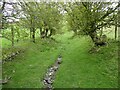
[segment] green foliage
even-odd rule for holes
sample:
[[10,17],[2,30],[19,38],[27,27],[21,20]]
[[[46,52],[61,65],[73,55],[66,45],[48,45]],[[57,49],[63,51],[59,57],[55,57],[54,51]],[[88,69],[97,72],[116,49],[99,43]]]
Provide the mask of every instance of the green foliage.
[[[23,29],[18,26],[14,24],[13,31],[14,29],[14,37],[15,41],[19,40],[23,40],[28,38],[29,34],[29,33],[27,29]],[[8,39],[10,41],[12,41],[12,38],[11,27],[6,28],[8,29],[3,29],[1,32],[3,38]]]
[[113,22],[114,24],[115,17],[113,16],[117,15],[116,11],[119,6],[119,5],[112,7],[113,3],[114,4],[116,3],[104,2],[77,2],[73,3],[67,3],[66,6],[65,10],[67,11],[68,16],[67,20],[70,26],[71,26],[71,30],[72,30],[76,33],[89,35],[91,36],[90,34],[94,32],[99,31],[102,29],[100,28],[106,27],[110,27]]
[[48,30],[52,30],[51,29],[53,30],[53,34],[60,29],[61,25],[60,20],[61,22],[62,16],[58,8],[58,3],[50,2],[51,3],[41,2],[37,3],[39,2],[28,2],[30,3],[23,2],[25,3],[21,3],[22,10],[24,11],[25,17],[26,18],[22,18],[20,22],[23,27],[30,28],[43,28],[44,31],[47,27]]

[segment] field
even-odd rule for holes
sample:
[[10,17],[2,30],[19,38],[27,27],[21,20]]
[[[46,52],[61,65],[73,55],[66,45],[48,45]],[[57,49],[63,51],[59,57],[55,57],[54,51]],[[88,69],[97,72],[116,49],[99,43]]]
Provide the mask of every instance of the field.
[[66,0],[62,1],[56,0],[47,0],[43,1],[39,0],[34,0],[31,2],[24,0],[23,1],[17,0],[17,2],[11,1],[6,1],[2,0],[0,3],[1,20],[0,29],[1,29],[0,34],[1,49],[0,52],[1,62],[0,60],[1,65],[0,84],[1,84],[0,88],[7,89],[20,89],[18,88],[24,89],[35,88],[49,90],[60,89],[64,90],[65,89],[77,89],[82,88],[87,89],[91,88],[92,89],[96,88],[107,89],[116,89],[120,87],[119,82],[118,84],[119,78],[119,69],[118,71],[119,65],[118,59],[119,57],[119,49],[118,45],[120,42],[118,33],[120,25],[119,20],[120,17],[118,9],[120,7],[120,3],[116,2],[93,2],[89,1],[85,2],[73,0]]
[[[54,84],[53,82],[53,87],[58,88],[102,88],[100,87],[107,88],[117,88],[118,86],[118,55],[117,51],[118,49],[117,42],[113,40],[109,39],[109,42],[107,46],[103,46],[101,47],[99,52],[90,54],[88,51],[90,50],[93,45],[92,41],[91,41],[90,37],[86,36],[82,36],[71,38],[73,34],[72,32],[64,32],[66,33],[54,35],[56,36],[52,37],[55,38],[55,41],[50,39],[43,39],[43,40],[38,37],[36,40],[38,42],[34,43],[28,41],[30,40],[21,41],[17,43],[16,42],[15,48],[14,50],[11,46],[11,42],[6,39],[2,38],[2,43],[3,53],[8,53],[7,51],[13,52],[16,50],[24,50],[24,52],[15,57],[12,61],[8,61],[4,64],[2,65],[3,69],[3,78],[5,78],[5,76],[10,76],[11,78],[7,84],[3,85],[3,88],[28,88],[26,87],[33,88],[40,88],[44,87],[42,81],[48,67],[52,65],[54,63],[60,53],[62,56],[62,62],[56,74]],[[111,33],[107,33],[108,37],[113,39],[114,37],[114,32],[109,32]]]

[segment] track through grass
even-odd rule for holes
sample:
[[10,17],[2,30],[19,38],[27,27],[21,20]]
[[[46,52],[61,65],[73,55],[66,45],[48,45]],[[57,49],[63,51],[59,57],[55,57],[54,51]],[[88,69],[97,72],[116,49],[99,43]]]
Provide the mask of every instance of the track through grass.
[[70,39],[73,34],[71,32],[67,32],[67,33],[59,35],[54,36],[58,42],[58,43],[52,40],[46,39],[48,40],[37,40],[37,43],[28,43],[27,50],[26,48],[25,53],[18,56],[11,62],[9,62],[3,65],[3,79],[5,75],[11,76],[12,78],[7,84],[2,87],[6,88],[10,87],[11,88],[39,88],[43,87],[42,81],[48,66],[52,65],[55,61],[59,54],[62,54],[63,58],[63,62],[60,67],[56,74],[56,78],[53,86],[56,88],[79,88],[77,87],[84,88],[98,88],[102,87],[106,88],[113,88],[118,87],[118,81],[117,83],[118,77],[118,71],[117,52],[117,43],[112,43],[107,47],[102,47],[100,52],[92,54],[89,54],[88,52],[92,45],[90,38],[85,36],[77,37]]

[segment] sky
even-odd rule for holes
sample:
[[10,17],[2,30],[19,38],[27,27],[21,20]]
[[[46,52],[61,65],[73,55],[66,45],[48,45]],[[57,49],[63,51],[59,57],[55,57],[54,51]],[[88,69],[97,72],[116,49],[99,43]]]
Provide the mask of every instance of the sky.
[[[76,1],[76,2],[96,2],[96,1],[98,2],[101,1],[101,2],[119,2],[119,0],[24,0],[28,2],[34,2],[34,1],[40,2],[40,1],[49,1],[49,2],[56,2],[57,1],[57,2],[64,2],[65,1],[66,2]],[[21,1],[22,2],[23,0],[4,0],[4,1],[6,1],[6,2],[17,2],[17,1]],[[3,0],[2,0],[3,1]]]

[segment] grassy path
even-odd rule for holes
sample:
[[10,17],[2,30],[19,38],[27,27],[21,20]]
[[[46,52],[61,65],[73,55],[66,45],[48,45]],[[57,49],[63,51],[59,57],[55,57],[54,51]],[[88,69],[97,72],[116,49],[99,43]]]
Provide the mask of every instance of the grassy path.
[[[44,42],[39,42],[35,44],[31,43],[29,43],[27,47],[28,47],[25,52],[26,53],[22,54],[14,59],[12,62],[9,62],[3,65],[3,76],[4,74],[3,79],[5,75],[11,76],[12,78],[9,82],[9,83],[3,86],[3,87],[7,88],[5,87],[18,88],[24,88],[22,87],[27,88],[27,87],[32,88],[40,88],[44,85],[42,83],[43,77],[48,67],[48,66],[52,65],[57,57],[58,53],[57,49],[55,48],[57,48],[54,42],[49,43],[42,41]],[[12,72],[15,71],[14,73]]]
[[77,37],[73,39],[68,39],[73,35],[70,33],[65,33],[67,34],[60,35],[56,35],[57,41],[60,43],[56,43],[50,40],[42,41],[37,42],[36,44],[30,43],[29,42],[27,48],[24,54],[22,54],[14,59],[13,61],[3,65],[3,76],[7,75],[12,77],[8,84],[7,84],[2,87],[20,88],[24,87],[25,88],[29,87],[30,88],[39,88],[43,87],[42,81],[46,71],[48,67],[49,66],[53,64],[60,53],[62,54],[63,58],[63,62],[60,67],[56,74],[56,78],[53,86],[56,88],[78,88],[76,87],[85,88],[91,88],[108,87],[108,88],[112,87],[116,87],[118,86],[117,82],[118,76],[118,71],[117,73],[118,68],[117,55],[116,53],[117,47],[115,42],[107,47],[103,47],[103,48],[99,53],[93,54],[89,54],[88,51],[90,49],[91,45],[90,41],[88,37],[81,37],[79,38]]
[[[61,87],[66,88],[101,88],[99,87],[107,88],[116,87],[118,86],[118,82],[117,77],[118,74],[117,69],[118,71],[117,64],[118,66],[117,57],[117,51],[116,54],[110,52],[117,50],[117,46],[117,44],[114,44],[107,47],[103,47],[103,48],[100,53],[94,54],[89,54],[88,51],[89,50],[91,46],[90,41],[88,37],[80,37],[82,38],[78,38],[72,39],[73,40],[67,39],[66,41],[63,39],[60,40],[64,42],[67,42],[65,46],[65,49],[62,54],[63,54],[63,63],[61,64],[61,68],[58,70],[55,81],[54,86],[54,87],[59,88]],[[116,45],[116,47],[114,47],[115,45]]]

